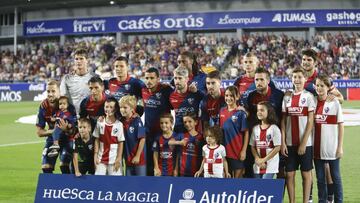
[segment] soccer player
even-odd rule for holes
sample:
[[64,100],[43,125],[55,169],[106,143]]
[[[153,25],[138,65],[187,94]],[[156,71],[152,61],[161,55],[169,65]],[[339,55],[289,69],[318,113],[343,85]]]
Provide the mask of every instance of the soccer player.
[[[173,109],[175,110],[175,124],[174,131],[178,133],[181,132],[185,132],[185,130],[182,117],[187,113],[195,113],[197,116],[199,112],[199,105],[204,95],[199,91],[191,92],[188,88],[189,73],[187,69],[179,67],[174,70],[175,91],[170,94],[169,100]],[[196,127],[199,129],[199,126]]]
[[[72,105],[70,105],[69,100],[66,96],[61,96],[58,100],[57,110],[56,111],[51,119],[51,121],[56,122],[54,123],[59,124],[60,120],[62,119],[66,121],[68,123],[66,127],[67,129],[66,130],[71,132],[69,133],[73,133],[73,131],[71,131],[75,128],[76,122],[76,115],[75,110],[74,110]],[[66,141],[64,142],[70,141],[71,137],[68,138],[63,136],[67,136],[63,130],[60,127],[56,126],[55,127],[54,131],[52,135],[53,141],[53,145],[49,147],[48,157],[54,157],[58,155],[58,150],[60,150],[59,141],[59,140]]]
[[88,86],[88,82],[95,74],[89,70],[88,65],[87,51],[84,49],[77,49],[74,54],[75,65],[74,66],[75,71],[64,76],[61,82],[60,89],[60,95],[66,96],[70,99],[70,103],[74,105],[77,115],[80,111],[80,104],[82,100],[90,94]]
[[119,116],[116,112],[119,112],[119,106],[118,102],[115,98],[111,97],[105,101],[104,108],[105,117],[102,121],[98,121],[93,134],[95,138],[94,155],[95,171],[95,175],[114,175],[119,176],[123,175],[122,159],[123,151],[123,147],[125,139],[123,129],[123,124],[118,120]]
[[146,151],[147,175],[152,176],[154,167],[153,159],[152,146],[156,136],[161,133],[160,124],[160,115],[166,113],[170,113],[171,105],[169,102],[170,93],[174,90],[167,84],[160,83],[159,71],[155,68],[149,68],[145,73],[145,83],[146,87],[142,88],[142,96],[144,103],[145,123],[146,145]]
[[146,169],[145,150],[144,145],[145,147],[145,129],[142,122],[140,117],[135,113],[136,107],[136,100],[135,96],[126,95],[121,98],[119,102],[120,106],[120,110],[122,117],[122,122],[124,126],[125,140],[125,150],[126,172],[126,176],[146,176]]
[[241,178],[245,172],[245,168],[244,161],[246,158],[246,152],[249,141],[249,136],[246,111],[238,110],[237,102],[239,98],[239,94],[238,89],[234,86],[228,86],[225,91],[225,101],[227,105],[220,110],[220,126],[223,130],[224,138],[224,145],[226,149],[226,155],[230,170],[232,171],[234,178]]
[[[41,103],[38,112],[36,125],[37,127],[37,135],[40,137],[46,137],[46,141],[42,155],[42,169],[43,173],[52,173],[54,169],[57,157],[48,157],[47,155],[49,147],[53,144],[53,139],[51,135],[54,132],[55,122],[51,121],[51,119],[56,110],[56,104],[58,100],[60,93],[59,84],[54,80],[50,80],[47,84],[46,90],[47,94],[47,98]],[[60,168],[62,173],[70,173],[69,163],[70,163],[72,157],[70,153],[71,147],[64,142],[60,142],[61,152],[60,161]],[[66,130],[68,124],[66,120],[61,119],[58,125],[62,130]],[[46,129],[46,125],[49,127]]]
[[80,105],[80,113],[79,111],[80,118],[89,118],[91,122],[92,131],[95,127],[96,123],[99,116],[104,115],[104,104],[106,100],[108,97],[104,92],[104,84],[101,78],[97,76],[93,76],[88,82],[88,87],[90,91],[90,95],[83,99]]
[[136,101],[140,104],[137,106],[137,113],[141,116],[143,113],[143,106],[139,105],[143,102],[141,101],[142,93],[142,88],[146,86],[145,85],[141,80],[131,77],[128,73],[128,66],[129,66],[127,57],[119,56],[114,60],[113,67],[116,77],[109,80],[106,85],[110,95],[114,97],[119,101],[123,95],[132,95],[136,97],[138,101]]
[[283,115],[281,124],[282,138],[281,151],[283,155],[287,157],[285,171],[286,169],[287,175],[286,180],[290,203],[295,202],[295,175],[300,164],[300,168],[303,182],[303,203],[308,202],[310,195],[311,184],[312,180],[311,176],[312,164],[312,155],[313,151],[312,146],[312,140],[310,137],[312,134],[314,118],[315,103],[314,96],[309,92],[304,89],[305,79],[305,74],[303,69],[299,68],[295,68],[293,71],[292,80],[295,89],[291,96],[284,96],[282,108]]
[[217,70],[210,72],[206,77],[206,82],[207,94],[202,100],[200,104],[201,114],[201,120],[203,124],[204,129],[208,127],[209,126],[219,125],[220,124],[219,119],[219,115],[220,109],[226,105],[225,103],[224,96],[224,91],[221,87],[221,76],[219,71]]
[[216,126],[209,127],[204,130],[206,142],[207,144],[202,147],[203,159],[200,169],[195,173],[194,177],[199,177],[204,171],[204,178],[231,178],[231,174],[229,173],[227,160],[226,159],[226,151],[224,146],[220,144],[222,136],[222,131],[219,126],[215,125]]
[[176,149],[176,145],[169,145],[169,141],[177,137],[176,133],[173,131],[172,127],[174,123],[174,117],[169,113],[165,113],[160,116],[160,127],[162,132],[156,139],[153,144],[153,148],[154,170],[154,176],[178,176],[178,166]]
[[93,174],[95,173],[94,162],[94,143],[95,139],[91,134],[92,130],[91,129],[91,121],[87,118],[80,118],[78,121],[78,128],[79,136],[75,139],[73,155],[73,161],[75,173],[76,176],[79,176],[87,174]]
[[251,137],[250,142],[252,152],[255,159],[254,172],[256,178],[268,179],[272,179],[277,172],[278,174],[279,160],[279,154],[281,143],[281,133],[279,127],[277,126],[278,120],[274,109],[270,103],[265,101],[263,101],[257,104],[257,112],[258,124],[253,128]]
[[317,180],[319,202],[327,202],[328,195],[325,172],[325,163],[328,163],[329,166],[334,189],[334,198],[335,202],[343,202],[343,192],[340,171],[340,158],[342,157],[343,153],[344,120],[341,106],[338,100],[334,99],[330,101],[327,100],[328,92],[332,86],[329,76],[319,75],[316,80],[316,91],[318,95],[317,100],[317,106],[315,112],[315,125],[314,148],[314,158]]

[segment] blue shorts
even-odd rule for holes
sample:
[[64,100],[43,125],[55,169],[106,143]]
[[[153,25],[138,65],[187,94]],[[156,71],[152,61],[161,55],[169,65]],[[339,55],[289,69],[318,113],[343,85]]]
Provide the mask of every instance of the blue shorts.
[[54,168],[58,157],[60,154],[60,160],[63,164],[68,165],[69,165],[72,160],[73,148],[73,146],[74,142],[72,141],[64,140],[60,140],[59,143],[60,146],[59,155],[54,157],[48,157],[47,155],[49,151],[49,147],[53,145],[53,142],[51,141],[46,141],[42,154],[42,165],[48,164],[52,166]]
[[304,155],[298,155],[297,150],[298,150],[298,146],[288,146],[288,156],[286,160],[286,164],[285,168],[286,172],[290,172],[298,170],[300,164],[300,170],[303,171],[308,171],[313,169],[313,147],[311,146],[306,147],[306,150]]
[[244,169],[245,167],[245,165],[243,161],[237,160],[231,158],[227,158],[228,166],[229,164],[229,169],[230,171],[234,171],[240,169]]

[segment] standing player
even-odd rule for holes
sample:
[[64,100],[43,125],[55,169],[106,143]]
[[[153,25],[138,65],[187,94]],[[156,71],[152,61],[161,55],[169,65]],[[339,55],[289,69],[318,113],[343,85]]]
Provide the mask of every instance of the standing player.
[[71,103],[75,106],[76,113],[79,114],[80,110],[80,104],[82,100],[90,94],[88,86],[87,87],[88,82],[95,74],[89,70],[88,65],[87,51],[84,49],[77,49],[74,54],[75,66],[75,73],[70,73],[64,76],[61,82],[60,89],[60,94],[69,98]]
[[328,93],[332,85],[329,77],[323,75],[316,78],[316,90],[318,95],[317,102],[317,106],[315,112],[315,125],[314,148],[314,158],[317,180],[319,202],[327,202],[328,195],[325,172],[325,163],[328,163],[330,169],[331,177],[333,181],[334,193],[334,198],[335,202],[343,202],[343,197],[342,184],[340,172],[340,159],[343,154],[343,138],[344,134],[343,117],[341,105],[337,99],[331,101],[327,101]]
[[95,138],[94,156],[95,170],[95,175],[123,175],[122,159],[123,151],[123,142],[125,141],[123,129],[123,125],[118,119],[117,112],[119,112],[119,104],[115,98],[109,97],[105,102],[104,107],[105,117],[102,121],[98,121],[93,134]]
[[[52,134],[54,130],[55,124],[51,119],[56,110],[56,104],[58,100],[60,91],[59,88],[59,84],[54,80],[50,80],[47,84],[47,97],[41,104],[38,111],[36,126],[37,126],[37,135],[40,137],[46,137],[46,143],[42,155],[42,169],[43,173],[52,173],[54,169],[57,157],[58,156],[52,157],[48,157],[47,155],[49,147],[53,144]],[[71,156],[70,152],[71,148],[65,147],[65,143],[60,143],[61,150],[60,163],[60,168],[62,173],[70,173],[69,164],[71,160]],[[65,120],[61,119],[58,126],[65,131],[68,124]],[[49,127],[46,130],[46,124]]]
[[92,131],[95,127],[96,123],[99,116],[104,115],[104,104],[106,100],[108,97],[104,92],[104,86],[103,82],[101,78],[97,76],[93,76],[88,82],[88,87],[90,91],[90,95],[83,99],[80,105],[80,113],[79,111],[80,118],[89,118],[91,122]]
[[203,159],[200,169],[196,172],[194,176],[199,177],[204,171],[204,178],[231,178],[231,174],[229,173],[227,160],[226,159],[226,151],[224,146],[219,143],[221,143],[222,131],[219,126],[215,125],[204,130],[206,142],[207,144],[202,147]]
[[166,113],[170,113],[171,106],[169,102],[170,93],[174,90],[167,84],[160,83],[159,71],[155,68],[149,68],[145,73],[145,85],[147,86],[142,89],[142,97],[144,102],[145,122],[146,146],[147,175],[153,175],[153,170],[154,166],[153,160],[152,145],[155,139],[155,136],[161,133],[160,124],[160,115]]
[[252,152],[255,159],[254,169],[255,177],[265,179],[272,179],[274,175],[278,172],[279,164],[279,154],[281,143],[281,133],[279,128],[276,123],[278,123],[274,108],[272,106],[269,102],[261,102],[257,104],[257,110],[258,124],[253,128],[251,137],[250,142]]
[[122,115],[122,122],[124,126],[125,140],[125,150],[126,172],[126,176],[146,176],[146,169],[145,150],[144,145],[145,147],[145,130],[142,122],[140,117],[135,113],[136,107],[136,100],[135,96],[126,95],[121,98],[119,102],[120,106],[120,111]]
[[[138,103],[142,103],[141,100],[142,93],[142,88],[146,86],[144,84],[141,80],[131,77],[128,73],[128,60],[126,57],[120,56],[115,59],[113,66],[116,77],[109,80],[107,86],[108,91],[109,89],[109,94],[114,97],[119,101],[123,95],[132,95],[136,97],[138,101]],[[137,110],[136,112],[141,116],[143,113],[143,106],[139,105],[137,106]]]
[[201,114],[201,120],[203,124],[204,129],[208,127],[209,126],[219,125],[221,123],[219,122],[220,118],[219,115],[220,109],[226,105],[225,103],[224,96],[224,91],[221,87],[221,76],[219,71],[217,70],[210,72],[206,77],[206,82],[207,94],[203,99],[200,104]]
[[224,144],[226,151],[227,160],[229,164],[234,178],[241,178],[245,172],[245,168],[244,161],[246,158],[246,152],[249,141],[249,136],[247,120],[245,111],[238,110],[237,102],[239,98],[239,94],[238,89],[234,86],[228,86],[225,91],[225,102],[228,105],[220,110],[220,126],[223,130],[224,136]]
[[[199,112],[199,105],[204,95],[200,91],[194,92],[190,92],[188,88],[188,84],[189,76],[188,70],[184,68],[179,67],[174,70],[175,91],[170,95],[169,100],[173,109],[175,110],[175,124],[174,131],[178,133],[181,132],[185,132],[185,130],[182,117],[187,113],[195,113],[197,116]],[[198,125],[196,129],[199,129]]]
[[284,115],[281,122],[282,140],[281,151],[283,155],[287,157],[285,171],[286,169],[287,175],[286,180],[290,203],[295,202],[295,176],[296,172],[300,164],[300,168],[303,181],[303,202],[305,203],[309,201],[311,185],[312,180],[311,176],[312,164],[312,141],[311,137],[313,128],[315,104],[314,96],[309,92],[304,89],[305,80],[304,71],[300,68],[293,69],[292,82],[295,88],[295,89],[291,96],[284,96],[282,110]]

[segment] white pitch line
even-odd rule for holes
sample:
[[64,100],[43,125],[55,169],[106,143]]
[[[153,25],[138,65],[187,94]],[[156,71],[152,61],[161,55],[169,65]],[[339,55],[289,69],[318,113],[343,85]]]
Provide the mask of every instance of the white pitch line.
[[4,144],[0,144],[0,147],[16,146],[20,145],[35,144],[42,143],[45,141],[33,141],[31,142],[26,142],[18,143]]

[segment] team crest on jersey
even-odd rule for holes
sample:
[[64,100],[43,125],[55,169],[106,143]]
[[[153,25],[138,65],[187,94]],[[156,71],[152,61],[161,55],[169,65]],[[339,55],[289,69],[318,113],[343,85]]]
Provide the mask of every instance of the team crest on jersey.
[[132,87],[128,84],[127,84],[124,86],[126,90],[130,90],[130,87]]
[[116,129],[115,127],[112,132],[112,134],[116,134],[118,131],[117,127]]
[[238,120],[238,117],[234,115],[231,117],[231,119],[234,123],[235,122]]
[[301,104],[305,104],[306,100],[306,98],[304,98],[301,100]]
[[93,145],[88,145],[88,149],[91,150],[93,149]]
[[105,94],[109,95],[110,94],[110,90],[105,90]]
[[194,98],[189,98],[187,99],[189,104],[192,105],[194,102]]
[[218,156],[220,156],[218,152],[217,151],[214,155],[215,160],[216,159],[220,157]]
[[330,107],[326,107],[325,109],[325,113],[328,113],[330,109],[328,108]]
[[162,95],[163,94],[159,92],[155,94],[156,98],[159,99],[160,99]]
[[129,127],[130,134],[131,133],[135,132],[134,131],[134,127],[130,126],[132,127]]
[[267,134],[266,137],[267,142],[270,142],[271,140],[271,134]]

